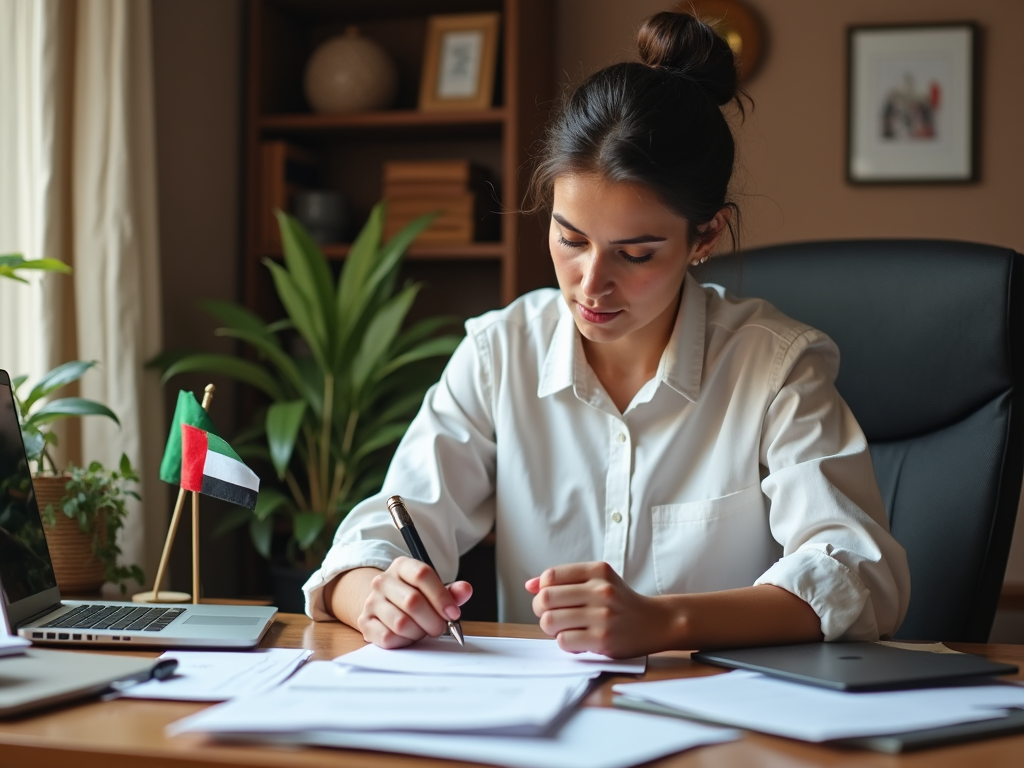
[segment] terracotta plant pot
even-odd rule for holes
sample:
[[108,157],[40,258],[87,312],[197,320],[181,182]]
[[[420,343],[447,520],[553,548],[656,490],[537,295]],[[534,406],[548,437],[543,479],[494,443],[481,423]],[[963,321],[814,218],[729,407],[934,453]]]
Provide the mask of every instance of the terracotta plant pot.
[[[68,476],[37,476],[32,479],[40,514],[44,512],[48,504],[54,504],[56,508],[56,525],[51,526],[44,523],[44,531],[58,586],[63,596],[76,595],[89,595],[98,592],[105,580],[105,567],[93,554],[93,534],[82,532],[77,521],[67,517],[60,508]],[[105,526],[102,516],[98,520],[101,536],[104,532]]]

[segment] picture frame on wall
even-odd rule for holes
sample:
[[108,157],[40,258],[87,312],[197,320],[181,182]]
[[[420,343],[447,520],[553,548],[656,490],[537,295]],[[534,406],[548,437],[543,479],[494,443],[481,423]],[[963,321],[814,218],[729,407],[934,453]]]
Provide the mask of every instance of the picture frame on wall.
[[852,184],[966,183],[978,179],[977,162],[976,79],[977,26],[972,23],[851,27],[848,32],[848,104],[847,179]]
[[496,12],[489,13],[437,15],[429,17],[419,101],[421,111],[463,110],[480,110],[490,108],[493,102],[497,59],[500,14]]

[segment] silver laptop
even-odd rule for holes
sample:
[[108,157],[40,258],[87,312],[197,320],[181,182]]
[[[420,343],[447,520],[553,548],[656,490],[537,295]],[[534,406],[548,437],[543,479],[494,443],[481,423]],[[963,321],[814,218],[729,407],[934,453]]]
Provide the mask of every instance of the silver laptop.
[[129,647],[144,646],[247,648],[256,646],[271,624],[278,609],[270,607],[158,604],[142,605],[109,601],[61,601],[31,480],[8,373],[0,370],[0,608],[8,630],[30,640],[36,645],[58,644]]

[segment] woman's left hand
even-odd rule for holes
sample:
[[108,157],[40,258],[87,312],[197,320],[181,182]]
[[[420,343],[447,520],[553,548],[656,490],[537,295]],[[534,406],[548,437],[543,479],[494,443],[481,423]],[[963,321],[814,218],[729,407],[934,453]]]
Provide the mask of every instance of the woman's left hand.
[[524,586],[534,597],[531,607],[540,619],[540,626],[547,634],[555,636],[561,649],[575,653],[590,651],[617,658],[633,657],[664,648],[663,636],[670,622],[661,605],[655,599],[641,595],[631,589],[606,562],[590,562],[564,565],[546,569],[540,576],[528,580]]

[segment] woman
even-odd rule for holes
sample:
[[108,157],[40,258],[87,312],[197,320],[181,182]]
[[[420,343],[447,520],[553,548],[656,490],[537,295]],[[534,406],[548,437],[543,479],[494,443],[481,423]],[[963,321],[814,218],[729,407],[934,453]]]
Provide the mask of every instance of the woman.
[[[729,47],[708,27],[688,14],[659,13],[643,24],[638,40],[641,63],[616,64],[592,76],[575,90],[551,125],[534,181],[535,192],[551,212],[549,243],[560,290],[540,290],[466,324],[467,334],[397,450],[381,493],[357,506],[340,527],[330,553],[305,587],[308,613],[319,620],[334,617],[360,630],[367,641],[392,649],[441,633],[473,591],[465,581],[443,585],[456,576],[458,557],[496,526],[500,616],[504,621],[535,621],[565,649],[624,657],[670,649],[842,639],[874,639],[894,633],[906,612],[910,588],[905,553],[891,537],[863,434],[834,387],[839,352],[825,335],[790,320],[762,301],[736,299],[687,275],[688,266],[708,259],[737,209],[727,198],[735,146],[721,107],[738,97],[735,64]],[[441,576],[408,557],[384,505],[389,495],[402,494]]]

